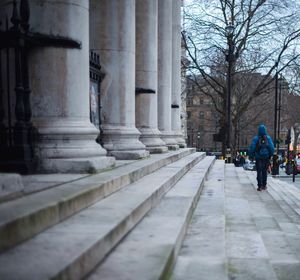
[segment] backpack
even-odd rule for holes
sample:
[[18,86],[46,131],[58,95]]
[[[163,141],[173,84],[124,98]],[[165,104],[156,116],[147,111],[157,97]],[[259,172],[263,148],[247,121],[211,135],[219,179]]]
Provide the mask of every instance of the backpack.
[[265,158],[265,159],[269,158],[269,143],[266,135],[262,135],[261,137],[260,135],[256,146],[256,151],[261,158]]

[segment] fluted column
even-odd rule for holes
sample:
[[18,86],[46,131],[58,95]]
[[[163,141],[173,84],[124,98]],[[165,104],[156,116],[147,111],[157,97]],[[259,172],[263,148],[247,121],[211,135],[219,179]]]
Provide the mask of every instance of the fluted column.
[[32,91],[32,99],[33,121],[38,130],[39,136],[38,151],[40,172],[94,172],[100,169],[105,168],[114,164],[114,158],[106,157],[106,151],[95,140],[100,131],[90,123],[89,114],[89,0],[59,0],[52,1],[30,0],[31,14],[31,28],[35,32],[74,39],[81,43],[81,49],[46,46],[32,50],[29,57]]
[[169,149],[178,149],[178,144],[174,137],[174,133],[172,132],[171,121],[171,100],[172,78],[172,0],[158,0],[158,127],[162,134],[162,138],[167,145]]
[[151,153],[161,153],[168,150],[164,141],[160,139],[161,134],[157,127],[158,126],[157,113],[157,46],[158,8],[158,4],[157,0],[136,0],[136,86],[137,90],[136,95],[136,125],[141,133],[140,139],[145,145],[147,150]]
[[186,144],[182,134],[180,113],[181,115],[181,0],[173,0],[172,5],[172,16],[173,14],[172,23],[172,130],[174,134],[174,137],[178,143],[179,147],[186,147]]
[[103,113],[102,127],[103,129],[103,145],[108,151],[112,155],[120,159],[138,159],[146,156],[150,153],[145,150],[145,145],[139,141],[140,134],[135,125],[135,0],[91,0],[90,3],[90,47],[100,53],[101,62],[105,68],[105,74],[112,82],[106,84],[106,88],[101,88]]

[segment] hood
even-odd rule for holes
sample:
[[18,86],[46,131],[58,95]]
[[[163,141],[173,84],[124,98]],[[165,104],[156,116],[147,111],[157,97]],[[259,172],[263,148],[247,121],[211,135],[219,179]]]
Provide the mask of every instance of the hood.
[[261,124],[258,129],[258,135],[260,136],[267,135],[266,126],[262,124]]

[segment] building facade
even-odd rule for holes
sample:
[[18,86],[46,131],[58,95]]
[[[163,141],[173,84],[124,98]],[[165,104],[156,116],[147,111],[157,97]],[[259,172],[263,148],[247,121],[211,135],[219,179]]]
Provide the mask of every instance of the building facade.
[[[221,152],[221,143],[222,137],[226,137],[220,126],[220,116],[216,110],[210,97],[199,90],[199,85],[204,86],[203,82],[194,83],[190,76],[187,86],[187,133],[188,137],[187,142],[188,147],[196,147],[197,150],[209,152]],[[274,79],[269,85],[265,92],[252,100],[247,109],[238,120],[236,132],[232,134],[232,141],[237,151],[247,151],[248,148],[254,135],[256,135],[259,124],[264,123],[267,127],[269,135],[274,139],[275,103],[276,83]],[[279,141],[279,150],[285,150],[285,141],[289,126],[289,111],[287,103],[288,91],[288,83],[282,79],[279,79],[277,91],[277,130],[276,137]],[[247,80],[253,79],[253,85],[263,78],[263,75],[257,73],[248,75]],[[247,89],[242,88],[241,92],[243,96],[239,98],[247,98]],[[209,94],[214,94],[212,89]],[[217,134],[221,139],[216,139]],[[231,102],[234,102],[234,97]]]
[[219,129],[219,117],[214,107],[210,98],[200,93],[194,83],[189,80],[187,84],[187,98],[186,102],[187,114],[187,143],[188,147],[196,147],[198,151],[215,152],[221,151],[221,146],[220,142],[214,141],[214,135],[218,133]]
[[[29,134],[34,130],[37,136],[34,146],[34,158],[38,161],[37,166],[39,172],[93,172],[114,165],[115,159],[137,159],[146,157],[151,153],[162,153],[168,150],[186,146],[181,129],[181,71],[180,67],[181,53],[181,0],[61,0],[45,1],[41,0],[25,1],[0,0],[1,34],[2,38],[1,51],[1,127],[2,131],[1,150],[23,149],[27,145],[28,135],[21,141],[8,141],[9,137],[15,139],[20,127],[22,132]],[[95,81],[90,78],[90,60],[100,63],[99,71],[101,78],[98,96]],[[8,155],[2,162],[6,166],[16,159]],[[28,68],[28,80],[21,71]],[[23,156],[18,155],[21,161]]]

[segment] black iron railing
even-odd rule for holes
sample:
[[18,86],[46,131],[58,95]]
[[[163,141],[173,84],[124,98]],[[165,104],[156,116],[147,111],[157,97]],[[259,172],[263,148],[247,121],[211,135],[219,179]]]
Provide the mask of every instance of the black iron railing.
[[96,141],[101,144],[102,144],[102,136],[103,132],[101,126],[101,100],[100,96],[101,92],[101,85],[102,75],[101,70],[100,55],[95,52],[94,50],[90,50],[90,57],[89,61],[90,65],[90,97],[89,95],[90,101],[90,121],[98,128],[100,132],[98,136]]

